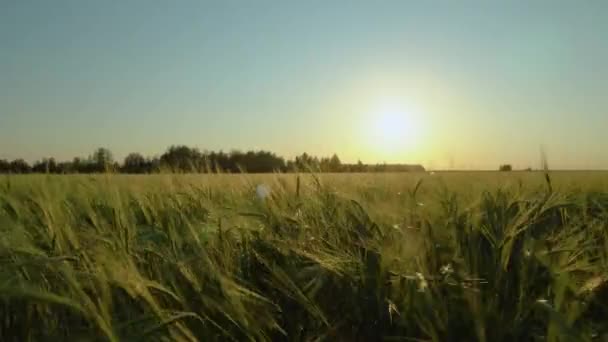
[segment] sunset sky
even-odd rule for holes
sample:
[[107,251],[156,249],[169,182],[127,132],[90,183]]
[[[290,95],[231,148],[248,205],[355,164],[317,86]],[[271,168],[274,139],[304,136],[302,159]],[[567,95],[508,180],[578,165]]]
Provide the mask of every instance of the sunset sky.
[[317,155],[336,153],[346,162],[419,162],[429,168],[496,169],[500,163],[511,163],[516,167],[539,167],[541,144],[546,148],[551,168],[608,168],[608,1],[213,1],[41,1],[1,0],[0,5],[0,158],[23,157],[31,161],[50,155],[62,160],[89,154],[98,146],[109,147],[119,159],[134,151],[150,155],[163,152],[170,144],[184,144],[202,149],[268,149],[287,157],[306,152]]

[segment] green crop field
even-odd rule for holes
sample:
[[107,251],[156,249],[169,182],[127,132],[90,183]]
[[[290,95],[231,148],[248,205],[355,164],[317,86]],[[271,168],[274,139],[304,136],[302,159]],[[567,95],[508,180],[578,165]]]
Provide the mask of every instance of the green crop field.
[[[216,341],[274,340],[295,341],[577,341],[605,340],[608,336],[608,172],[453,172],[385,174],[149,175],[0,176],[0,341]],[[267,196],[259,196],[255,189],[263,183]]]

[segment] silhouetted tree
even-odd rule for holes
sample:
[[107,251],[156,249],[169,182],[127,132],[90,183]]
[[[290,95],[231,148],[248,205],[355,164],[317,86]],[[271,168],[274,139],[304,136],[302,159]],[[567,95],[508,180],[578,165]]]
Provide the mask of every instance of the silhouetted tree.
[[214,154],[214,158],[215,160],[216,161],[211,164],[215,166],[215,170],[221,172],[229,172],[236,168],[236,165],[232,165],[229,155],[220,150],[217,154]]
[[56,173],[63,174],[65,174],[74,173],[78,171],[74,168],[74,166],[73,162],[68,162],[62,162],[58,163],[56,169]]
[[149,165],[149,172],[159,172],[161,168],[161,163],[159,158],[157,157],[153,157],[155,158],[148,159],[147,161]]
[[125,157],[124,162],[122,167],[122,171],[128,173],[145,173],[151,171],[146,160],[141,154],[137,153],[132,153]]
[[314,171],[319,170],[320,162],[318,158],[317,157],[313,157],[304,152],[301,156],[296,156],[295,161],[295,165],[299,172],[300,171],[305,171],[312,170]]
[[0,173],[8,173],[10,170],[11,165],[9,161],[2,159],[0,159]]
[[246,165],[244,165],[244,169],[248,172],[260,173],[267,172],[279,171],[285,169],[285,162],[283,158],[277,156],[273,153],[266,151],[260,151],[256,152],[250,152],[247,154],[248,158],[246,161]]
[[425,171],[421,165],[396,164],[387,164],[367,165],[359,160],[356,164],[343,164],[337,154],[327,157],[320,158],[304,153],[291,160],[286,160],[272,152],[263,150],[242,152],[235,149],[229,153],[209,151],[202,153],[197,149],[184,146],[171,146],[160,157],[146,158],[139,153],[132,153],[126,156],[122,165],[114,161],[111,151],[105,148],[98,148],[92,155],[85,159],[76,157],[71,161],[57,163],[54,158],[46,158],[35,162],[32,168],[22,159],[18,159],[11,162],[0,160],[0,173],[27,173],[32,171],[39,173],[90,173],[105,172],[148,173],[164,171],[177,172],[240,172],[263,173],[278,171],[297,172],[396,172]]
[[376,164],[374,168],[374,171],[377,172],[386,172],[387,163],[383,163],[381,164]]
[[33,163],[32,168],[32,172],[37,173],[47,173],[47,168],[48,170],[46,158],[41,161],[37,161]]
[[161,167],[168,169],[173,172],[198,172],[202,170],[204,166],[202,155],[198,149],[185,146],[171,146],[160,158]]
[[9,172],[14,173],[22,173],[22,174],[31,172],[31,168],[30,166],[25,160],[21,159],[16,159],[11,162],[9,168]]
[[330,167],[330,171],[333,172],[341,172],[341,162],[337,154],[333,154],[333,155],[330,159],[329,165]]
[[356,165],[355,171],[358,172],[364,172],[365,170],[365,165],[361,162],[363,161],[359,160],[358,161]]
[[500,171],[512,171],[512,166],[509,164],[502,164],[504,165],[500,165],[499,170]]
[[54,158],[50,157],[52,158],[45,158],[40,161],[35,162],[32,166],[32,172],[37,173],[58,173],[57,164]]
[[113,156],[110,150],[106,148],[98,148],[93,154],[90,159],[94,166],[94,172],[109,172],[113,171],[114,165]]
[[75,157],[72,162],[71,165],[73,172],[80,173],[84,172],[84,170],[82,170],[82,163],[81,158],[77,157]]

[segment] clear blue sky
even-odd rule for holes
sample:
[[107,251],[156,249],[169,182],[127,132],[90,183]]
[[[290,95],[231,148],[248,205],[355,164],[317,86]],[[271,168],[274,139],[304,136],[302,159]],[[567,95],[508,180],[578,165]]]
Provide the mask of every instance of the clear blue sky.
[[[324,155],[336,152],[345,160],[421,162],[429,167],[492,168],[505,161],[520,167],[538,166],[540,144],[545,145],[551,166],[558,168],[608,168],[608,1],[216,1],[49,1],[0,0],[0,158],[24,157],[30,161],[50,155],[62,159],[88,155],[97,146],[109,147],[119,159],[132,150],[155,155],[175,143],[211,149],[268,149],[289,157],[302,152]],[[385,101],[398,102],[400,110],[425,133],[410,139],[403,151],[384,151],[369,133]]]

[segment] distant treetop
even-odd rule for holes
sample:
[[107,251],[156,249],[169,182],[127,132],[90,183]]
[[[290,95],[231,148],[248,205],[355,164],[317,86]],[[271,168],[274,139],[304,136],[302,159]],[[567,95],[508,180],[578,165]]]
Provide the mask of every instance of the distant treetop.
[[262,150],[242,152],[237,150],[226,153],[222,151],[206,151],[202,152],[196,148],[181,145],[171,146],[159,157],[145,157],[141,154],[136,152],[128,154],[121,164],[115,161],[112,152],[106,148],[98,148],[87,158],[75,158],[71,161],[58,162],[52,157],[37,161],[31,166],[22,159],[16,159],[11,162],[0,159],[0,173],[12,173],[16,174],[33,173],[49,173],[58,174],[81,173],[101,173],[110,172],[136,174],[168,172],[173,173],[203,173],[218,172],[239,173],[243,172],[256,173],[285,172],[399,172],[426,171],[422,165],[412,164],[365,164],[359,160],[356,164],[343,164],[337,154],[327,157],[318,157],[303,153],[292,160],[286,160],[272,152]]

